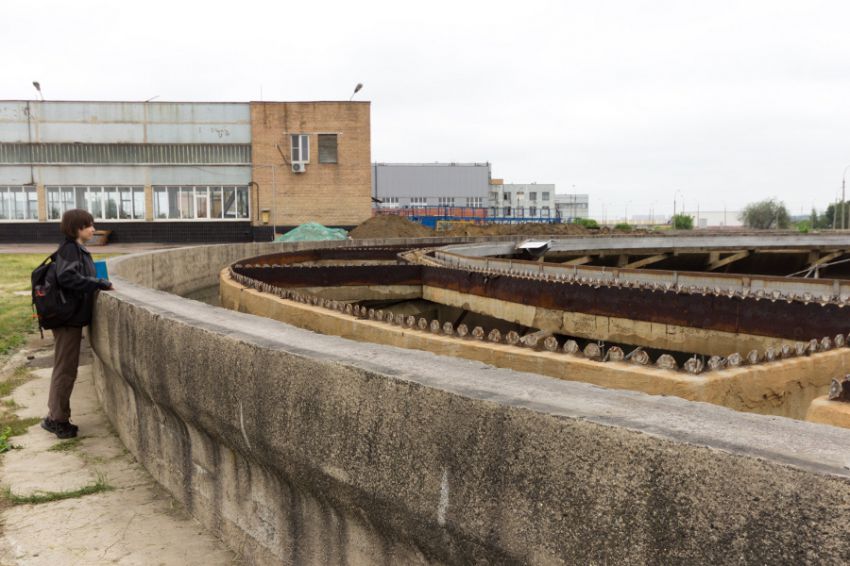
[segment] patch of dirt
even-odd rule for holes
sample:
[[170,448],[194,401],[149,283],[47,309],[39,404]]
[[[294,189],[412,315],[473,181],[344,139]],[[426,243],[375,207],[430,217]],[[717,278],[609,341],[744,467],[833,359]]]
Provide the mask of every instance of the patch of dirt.
[[434,237],[434,231],[418,223],[409,220],[400,216],[392,215],[381,215],[372,217],[359,225],[350,232],[349,236],[353,239],[392,238],[411,238]]

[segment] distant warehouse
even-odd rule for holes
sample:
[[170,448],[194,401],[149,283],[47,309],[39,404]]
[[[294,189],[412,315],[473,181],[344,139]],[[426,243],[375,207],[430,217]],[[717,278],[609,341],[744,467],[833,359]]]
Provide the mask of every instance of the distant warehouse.
[[556,193],[554,184],[506,184],[500,179],[492,178],[490,163],[373,163],[372,168],[372,181],[373,201],[376,208],[385,212],[401,209],[425,209],[431,214],[440,214],[440,209],[446,209],[446,213],[453,216],[463,215],[495,219],[536,221],[543,220],[568,221],[588,215],[588,195],[568,194],[561,195]]
[[65,210],[82,207],[93,214],[97,228],[112,230],[113,241],[186,242],[269,240],[277,232],[308,221],[351,228],[371,216],[370,181],[371,177],[370,106],[368,102],[238,102],[232,103],[158,102],[0,101],[0,242],[52,242],[58,239],[58,223]]

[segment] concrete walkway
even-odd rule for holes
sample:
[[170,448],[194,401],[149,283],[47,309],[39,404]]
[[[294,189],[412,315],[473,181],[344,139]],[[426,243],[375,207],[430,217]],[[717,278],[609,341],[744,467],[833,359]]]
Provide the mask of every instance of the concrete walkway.
[[[81,367],[72,399],[73,420],[80,428],[80,442],[59,444],[59,440],[35,424],[26,433],[10,439],[18,448],[0,456],[0,481],[15,497],[48,492],[67,492],[94,485],[101,479],[112,489],[96,493],[40,504],[16,504],[6,499],[0,506],[0,565],[85,565],[104,564],[141,565],[213,565],[240,564],[234,555],[219,541],[210,535],[165,492],[128,453],[112,430],[100,407],[93,387],[90,364]],[[17,406],[16,412],[22,418],[44,416],[50,379],[51,343],[46,339],[41,347],[24,353],[35,356],[29,365],[43,368],[32,371],[33,379],[17,388],[11,396]]]

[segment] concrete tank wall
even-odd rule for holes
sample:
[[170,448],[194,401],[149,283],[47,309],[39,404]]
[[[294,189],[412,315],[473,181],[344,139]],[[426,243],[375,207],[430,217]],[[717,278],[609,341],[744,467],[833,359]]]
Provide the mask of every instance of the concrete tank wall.
[[850,514],[849,430],[741,413],[709,405],[591,386],[496,368],[479,363],[315,334],[280,323],[187,300],[173,295],[214,284],[222,266],[241,258],[293,247],[270,244],[245,244],[177,249],[113,259],[109,264],[118,291],[99,294],[92,334],[96,385],[106,411],[131,453],[208,528],[255,563],[315,564],[634,563],[841,563],[850,558],[850,543],[844,533]]

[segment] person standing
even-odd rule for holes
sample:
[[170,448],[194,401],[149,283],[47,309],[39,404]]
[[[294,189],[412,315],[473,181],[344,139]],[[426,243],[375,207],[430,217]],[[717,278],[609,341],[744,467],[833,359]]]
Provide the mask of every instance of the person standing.
[[84,245],[94,234],[94,219],[90,213],[81,209],[71,209],[63,214],[60,227],[65,239],[60,245],[55,255],[57,279],[65,300],[73,302],[72,315],[62,326],[52,329],[54,340],[54,363],[48,399],[48,414],[41,423],[42,428],[62,439],[77,437],[78,427],[70,422],[71,413],[70,399],[77,376],[83,328],[91,323],[95,295],[98,290],[113,290],[111,282],[96,277],[96,270],[90,253]]

